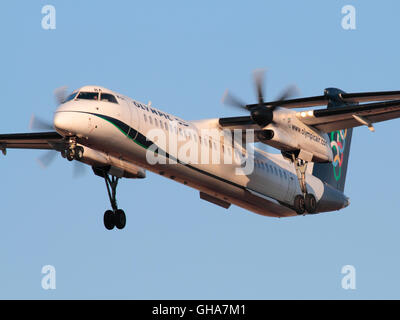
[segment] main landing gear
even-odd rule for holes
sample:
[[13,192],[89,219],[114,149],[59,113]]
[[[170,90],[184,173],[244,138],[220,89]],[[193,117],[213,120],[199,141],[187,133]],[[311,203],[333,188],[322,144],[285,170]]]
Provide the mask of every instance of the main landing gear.
[[122,209],[118,209],[117,205],[116,196],[116,190],[119,178],[114,176],[109,177],[111,176],[104,172],[104,177],[110,202],[111,204],[112,210],[107,210],[104,214],[104,225],[107,230],[112,230],[115,226],[119,229],[123,229],[126,224],[126,217],[125,213]]
[[294,164],[302,193],[302,195],[296,195],[294,202],[294,208],[298,215],[302,215],[306,212],[312,214],[316,212],[317,204],[315,196],[312,194],[307,192],[307,188],[305,176],[306,171],[308,162],[298,158],[292,153],[292,160]]
[[80,146],[78,146],[74,138],[70,138],[68,145],[68,147],[64,150],[61,151],[61,153],[62,157],[67,159],[69,161],[78,160],[78,161],[82,160],[84,152],[84,148]]

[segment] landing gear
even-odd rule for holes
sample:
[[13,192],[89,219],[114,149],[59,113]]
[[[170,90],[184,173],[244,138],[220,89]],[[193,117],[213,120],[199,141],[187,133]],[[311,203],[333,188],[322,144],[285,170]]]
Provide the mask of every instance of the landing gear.
[[123,210],[119,209],[115,212],[111,210],[107,210],[104,215],[104,225],[107,230],[112,230],[115,226],[119,229],[123,229],[125,227],[126,223],[126,216]]
[[104,220],[103,218],[105,228],[108,230],[112,230],[115,226],[114,219],[114,215],[113,211],[109,210],[107,210],[104,214]]
[[82,159],[84,151],[83,147],[79,146],[70,146],[65,152],[65,157],[66,157],[68,161],[77,160],[79,160],[78,161]]
[[315,213],[317,207],[317,203],[314,195],[312,194],[306,194],[304,198],[305,204],[305,210],[309,213],[311,214]]
[[104,177],[110,202],[111,204],[112,210],[107,210],[104,215],[104,225],[107,230],[112,230],[115,226],[118,229],[123,229],[126,224],[126,217],[125,213],[122,209],[118,209],[116,198],[116,189],[120,178],[113,176],[110,177],[110,175],[104,172]]
[[303,196],[301,195],[297,195],[294,200],[294,206],[295,210],[299,216],[305,213],[305,201]]
[[302,195],[297,195],[294,200],[294,208],[298,215],[301,215],[307,212],[311,214],[316,212],[317,206],[317,202],[315,196],[312,194],[307,192],[307,186],[305,176],[306,171],[308,162],[298,158],[292,153],[292,160],[294,164],[296,171]]

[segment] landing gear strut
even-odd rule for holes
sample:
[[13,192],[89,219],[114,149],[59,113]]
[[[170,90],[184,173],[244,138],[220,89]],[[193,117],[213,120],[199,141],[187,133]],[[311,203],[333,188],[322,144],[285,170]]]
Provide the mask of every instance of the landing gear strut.
[[294,164],[299,182],[302,195],[297,195],[294,200],[294,208],[298,215],[303,215],[306,211],[311,214],[316,212],[317,203],[314,195],[307,192],[307,186],[306,182],[305,175],[307,168],[308,162],[298,158],[292,153],[292,160]]
[[126,224],[126,217],[125,213],[122,209],[118,209],[116,198],[116,189],[120,178],[113,176],[111,176],[104,172],[104,177],[110,202],[111,204],[112,210],[107,210],[104,215],[104,224],[106,229],[111,230],[115,227],[119,229],[123,229]]

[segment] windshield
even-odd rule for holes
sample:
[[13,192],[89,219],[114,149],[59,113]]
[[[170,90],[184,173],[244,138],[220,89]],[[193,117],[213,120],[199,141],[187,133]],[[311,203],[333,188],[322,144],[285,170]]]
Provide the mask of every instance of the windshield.
[[101,96],[101,101],[105,101],[114,103],[118,103],[114,95],[106,93],[102,93]]
[[78,96],[77,95],[77,99],[96,100],[98,100],[98,93],[96,92],[80,92]]
[[68,96],[63,102],[64,103],[74,99],[76,97],[77,93],[78,92],[74,92]]

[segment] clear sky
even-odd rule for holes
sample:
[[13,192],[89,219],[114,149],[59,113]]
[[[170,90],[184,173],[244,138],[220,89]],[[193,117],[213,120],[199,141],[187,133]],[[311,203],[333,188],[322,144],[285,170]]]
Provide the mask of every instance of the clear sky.
[[[60,157],[44,171],[35,161],[43,152],[10,150],[6,157],[0,156],[1,205],[0,216],[0,298],[59,299],[63,298],[204,299],[329,298],[399,298],[400,275],[399,234],[400,217],[398,120],[376,125],[376,133],[371,133],[364,127],[354,131],[345,193],[351,198],[351,206],[339,212],[284,219],[262,217],[237,207],[226,210],[200,200],[197,191],[150,173],[144,181],[122,180],[118,190],[118,202],[127,214],[127,227],[122,231],[106,231],[103,225],[103,212],[110,207],[103,179],[93,175],[89,167],[85,176],[74,179],[72,165]],[[29,132],[28,124],[32,112],[51,121],[56,106],[52,90],[65,84],[72,90],[86,84],[101,85],[144,102],[151,100],[156,107],[189,120],[195,119],[242,115],[219,103],[224,90],[229,88],[248,103],[256,101],[250,73],[257,68],[268,68],[267,98],[272,99],[288,84],[296,83],[303,96],[322,94],[324,88],[334,86],[349,92],[385,90],[400,90],[399,1],[393,1],[129,1],[7,1],[2,1],[0,25],[1,41],[0,66],[1,104],[0,133]],[[52,4],[56,9],[56,30],[45,30],[41,28],[42,6]],[[344,30],[341,25],[343,6],[348,4],[356,7],[356,30]],[[56,290],[43,290],[41,268],[50,264],[56,268]],[[356,290],[343,290],[341,268],[352,264],[356,269]]]

